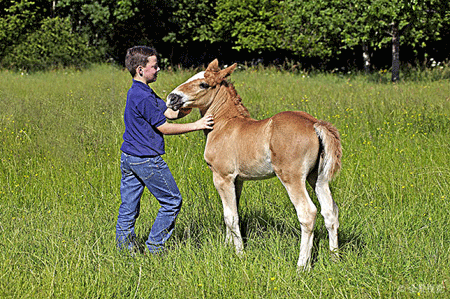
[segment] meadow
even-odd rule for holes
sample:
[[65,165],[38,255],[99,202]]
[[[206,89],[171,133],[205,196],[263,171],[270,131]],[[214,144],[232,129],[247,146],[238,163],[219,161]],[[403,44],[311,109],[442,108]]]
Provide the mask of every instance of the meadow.
[[[340,131],[343,147],[343,169],[331,185],[334,198],[340,209],[340,261],[333,262],[328,251],[328,239],[322,216],[318,213],[313,251],[313,269],[309,272],[296,272],[300,241],[300,227],[293,206],[278,179],[245,183],[240,206],[241,229],[245,238],[245,256],[240,258],[234,254],[234,247],[225,245],[222,205],[212,183],[211,173],[203,160],[204,134],[200,132],[166,137],[166,160],[177,182],[184,199],[174,235],[169,241],[167,254],[160,256],[138,255],[130,256],[117,252],[115,245],[115,227],[120,199],[120,148],[124,128],[122,115],[131,78],[126,71],[105,64],[86,70],[68,70],[31,74],[0,71],[0,298],[350,298],[450,298],[450,193],[450,80],[429,80],[407,81],[396,84],[375,82],[362,75],[288,73],[274,69],[247,69],[234,72],[231,79],[253,118],[262,119],[284,110],[301,110],[333,123]],[[144,243],[159,206],[147,190],[142,199],[141,214],[136,227],[139,239]],[[195,71],[162,71],[152,87],[163,98]],[[199,117],[198,111],[194,111],[179,123],[193,121]]]

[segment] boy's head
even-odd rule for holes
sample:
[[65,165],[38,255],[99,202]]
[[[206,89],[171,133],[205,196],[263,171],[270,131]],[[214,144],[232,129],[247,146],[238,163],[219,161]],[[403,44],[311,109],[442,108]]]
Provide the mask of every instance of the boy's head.
[[157,56],[157,53],[155,49],[150,47],[144,46],[134,46],[136,47],[129,48],[127,51],[125,61],[125,65],[128,70],[133,78],[135,77],[137,72],[137,68],[140,66],[145,67],[149,61],[148,58],[152,56]]

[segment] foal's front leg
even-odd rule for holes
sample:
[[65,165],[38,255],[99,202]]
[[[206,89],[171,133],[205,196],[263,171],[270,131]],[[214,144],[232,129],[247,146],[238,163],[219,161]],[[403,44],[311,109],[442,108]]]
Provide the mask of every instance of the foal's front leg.
[[232,238],[235,246],[236,252],[239,256],[243,254],[243,243],[239,227],[239,221],[237,201],[237,194],[239,197],[242,186],[241,182],[235,187],[235,177],[231,175],[222,176],[214,171],[213,176],[214,184],[221,198],[223,204],[223,208],[224,218],[226,226],[226,241],[228,241]]
[[[239,207],[239,202],[243,186],[243,181],[237,180],[235,180],[234,185],[235,190],[236,206],[237,210]],[[233,234],[231,230],[230,230],[228,226],[226,226],[226,235],[225,244],[230,244],[233,240]]]

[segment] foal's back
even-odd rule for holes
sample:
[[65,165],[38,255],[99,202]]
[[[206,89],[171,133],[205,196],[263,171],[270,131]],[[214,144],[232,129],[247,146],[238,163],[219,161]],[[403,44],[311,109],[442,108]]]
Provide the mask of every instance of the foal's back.
[[232,174],[244,180],[262,179],[273,177],[279,171],[291,169],[300,177],[306,178],[307,174],[299,175],[299,171],[310,171],[315,164],[319,153],[319,141],[314,129],[314,124],[318,120],[304,112],[288,111],[277,114],[270,118],[262,120],[256,120],[244,117],[235,118],[226,122],[223,126],[218,126],[209,134],[205,150],[205,160],[223,174],[227,173]]
[[305,112],[295,111],[288,111],[279,113],[272,117],[272,124],[273,128],[271,136],[270,145],[273,166],[278,175],[290,174],[298,180],[302,179],[304,180],[317,163],[319,158],[320,142],[313,125],[319,121]]

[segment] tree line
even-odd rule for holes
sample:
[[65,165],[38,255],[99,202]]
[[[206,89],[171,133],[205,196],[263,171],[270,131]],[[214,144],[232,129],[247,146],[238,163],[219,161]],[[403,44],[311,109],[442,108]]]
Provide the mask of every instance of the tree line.
[[293,65],[326,69],[352,67],[369,71],[373,68],[392,68],[392,80],[397,80],[401,63],[422,64],[431,58],[441,61],[448,59],[450,30],[450,2],[446,0],[286,0],[102,0],[2,0],[0,15],[0,62],[2,67],[31,70],[70,65],[81,66],[98,61],[112,60],[121,64],[127,48],[138,44],[153,45],[161,54],[161,61],[166,64],[189,66],[197,66],[217,57],[228,62],[247,62],[257,59],[278,63],[289,62]]

